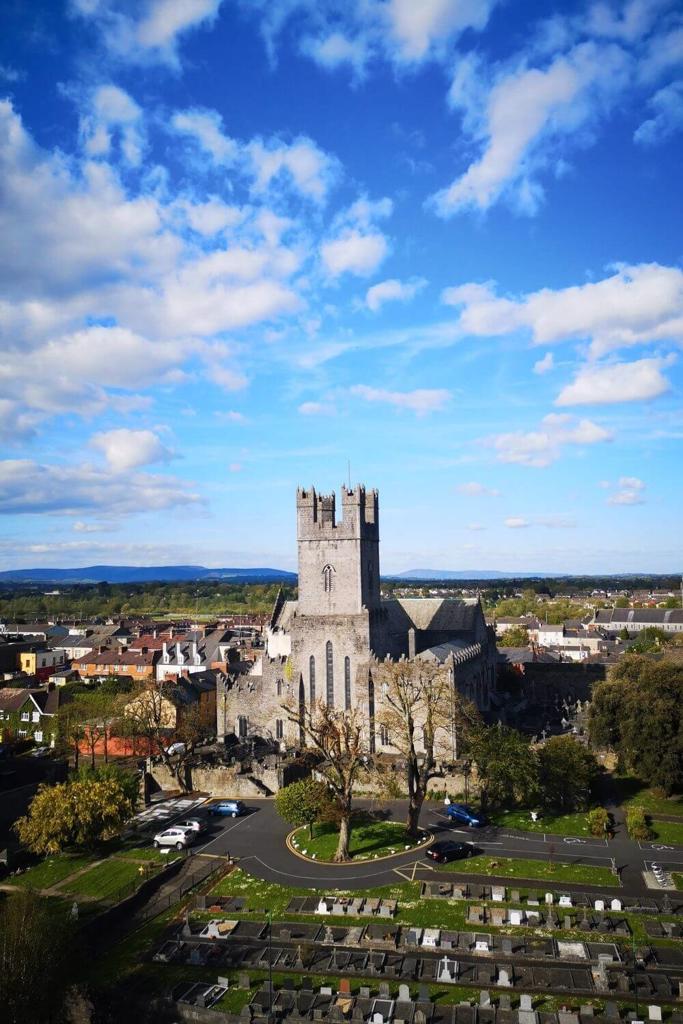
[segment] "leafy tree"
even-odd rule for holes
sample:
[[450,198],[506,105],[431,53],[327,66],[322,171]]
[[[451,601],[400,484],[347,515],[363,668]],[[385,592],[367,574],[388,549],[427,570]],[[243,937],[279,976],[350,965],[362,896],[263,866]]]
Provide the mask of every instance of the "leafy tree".
[[72,928],[64,914],[58,914],[50,901],[40,897],[34,893],[17,891],[7,896],[0,905],[0,1002],[3,1024],[41,1024],[58,1018],[68,977],[69,964],[73,962],[74,950]]
[[497,641],[498,646],[516,648],[527,647],[529,643],[529,635],[527,626],[517,625],[506,629],[501,638]]
[[52,786],[41,785],[31,803],[27,815],[19,819],[14,827],[23,845],[36,854],[54,855],[68,848],[92,848],[98,843],[118,835],[125,822],[131,817],[134,809],[134,801],[121,780],[111,776],[99,779],[94,772],[92,777],[79,777],[72,781]]
[[595,687],[589,712],[589,731],[593,743],[616,751],[623,766],[654,786],[660,787],[668,794],[683,788],[683,668],[679,662],[640,655],[631,655],[622,659],[610,672],[609,679]]
[[648,627],[640,631],[636,640],[629,649],[628,654],[640,654],[656,652],[671,645],[673,638],[672,634],[656,627]]
[[441,764],[453,756],[453,732],[457,729],[464,733],[480,721],[476,708],[458,693],[444,668],[431,662],[410,662],[403,660],[395,663],[384,662],[379,669],[376,682],[380,684],[381,695],[376,721],[387,728],[391,746],[398,750],[405,765],[406,781],[409,799],[406,826],[407,835],[417,837],[419,830],[419,819],[430,781],[442,773]]
[[517,731],[507,726],[482,726],[475,731],[470,746],[470,753],[476,765],[479,782],[482,809],[489,805],[504,806],[531,802],[537,793],[538,759],[525,737]]
[[621,608],[619,609],[628,608],[630,604],[628,597],[620,597],[615,600],[614,604],[615,608]]
[[638,841],[645,841],[651,839],[653,834],[648,822],[644,807],[637,805],[627,808],[626,815],[626,824],[628,833],[631,839]]
[[[128,702],[124,708],[119,725],[120,730],[123,735],[146,740],[150,754],[159,756],[181,790],[187,792],[191,787],[189,776],[189,762],[196,748],[209,733],[202,720],[197,704],[176,711],[171,699],[172,682],[159,681],[141,687],[133,700]],[[175,743],[183,744],[177,753],[169,754],[169,748]]]
[[588,812],[587,817],[589,829],[592,835],[597,836],[603,836],[608,832],[610,824],[610,815],[606,808],[602,807],[597,807]]
[[548,740],[539,751],[539,786],[542,802],[548,807],[562,813],[567,813],[588,807],[592,789],[598,777],[599,767],[594,755],[570,736],[556,736]]
[[358,775],[367,761],[363,739],[363,719],[357,709],[337,710],[318,701],[317,705],[300,709],[298,705],[282,705],[287,718],[301,730],[308,745],[319,755],[321,760],[316,769],[333,792],[339,815],[339,836],[337,849],[333,859],[337,862],[347,862],[350,858],[349,845],[352,825],[353,795]]
[[291,784],[278,791],[275,800],[276,810],[282,819],[296,827],[308,825],[310,838],[313,838],[313,824],[323,819],[328,812],[330,800],[328,787],[324,782],[306,778]]

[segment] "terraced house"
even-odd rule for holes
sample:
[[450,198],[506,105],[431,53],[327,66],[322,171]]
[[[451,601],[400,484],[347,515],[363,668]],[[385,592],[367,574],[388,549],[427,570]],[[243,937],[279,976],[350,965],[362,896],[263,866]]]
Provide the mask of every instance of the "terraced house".
[[56,717],[60,701],[60,692],[54,688],[45,689],[1,688],[0,693],[0,742],[6,743],[16,739],[32,738],[38,744],[54,746],[57,736],[57,721]]

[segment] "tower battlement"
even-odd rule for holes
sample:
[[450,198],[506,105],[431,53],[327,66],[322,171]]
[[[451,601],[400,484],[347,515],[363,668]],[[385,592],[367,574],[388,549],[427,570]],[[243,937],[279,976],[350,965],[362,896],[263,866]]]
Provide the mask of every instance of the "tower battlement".
[[300,540],[320,538],[322,533],[339,538],[378,539],[379,513],[379,495],[377,489],[367,490],[364,485],[358,484],[352,489],[344,485],[340,488],[342,517],[338,522],[336,516],[336,497],[334,493],[325,496],[314,488],[297,488],[297,518],[298,536]]

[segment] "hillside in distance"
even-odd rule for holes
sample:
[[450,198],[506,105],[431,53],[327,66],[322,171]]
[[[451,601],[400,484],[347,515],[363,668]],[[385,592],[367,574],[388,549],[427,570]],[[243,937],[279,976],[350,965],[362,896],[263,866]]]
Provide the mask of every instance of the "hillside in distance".
[[484,570],[454,571],[430,569],[412,569],[401,573],[389,575],[385,578],[395,580],[436,581],[459,580],[493,580],[535,578],[550,578],[553,574],[537,572],[503,572],[495,570]]
[[79,568],[38,568],[0,571],[0,582],[13,583],[70,584],[106,582],[111,583],[139,583],[214,580],[239,584],[246,583],[273,583],[296,584],[297,578],[295,573],[267,567],[247,568],[210,568],[192,565],[143,566],[96,565]]

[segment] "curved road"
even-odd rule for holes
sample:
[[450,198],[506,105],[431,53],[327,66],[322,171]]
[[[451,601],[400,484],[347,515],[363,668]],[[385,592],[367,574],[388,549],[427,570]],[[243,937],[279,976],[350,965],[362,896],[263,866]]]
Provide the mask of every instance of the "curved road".
[[[422,854],[413,850],[389,859],[340,866],[306,861],[289,851],[285,844],[285,837],[291,829],[278,816],[272,800],[249,800],[249,814],[237,819],[216,819],[206,842],[193,848],[195,853],[236,857],[249,873],[265,880],[303,888],[331,888],[358,889],[398,883],[412,877],[423,880],[434,877],[434,869]],[[490,826],[481,830],[463,829],[453,825],[444,817],[442,804],[425,804],[421,824],[433,831],[473,842],[489,855],[544,860],[552,855],[555,860],[610,868],[613,858],[621,871],[621,887],[630,894],[647,892],[641,872],[653,859],[672,869],[683,871],[683,846],[662,848],[661,844],[637,844],[620,832],[612,841],[595,838],[577,838],[529,833]],[[383,807],[393,820],[403,820],[406,804],[400,801]],[[562,887],[578,891],[601,888],[562,883]],[[458,878],[457,870],[448,870],[448,879]],[[461,876],[476,881],[476,876]],[[358,806],[372,806],[361,801]]]

